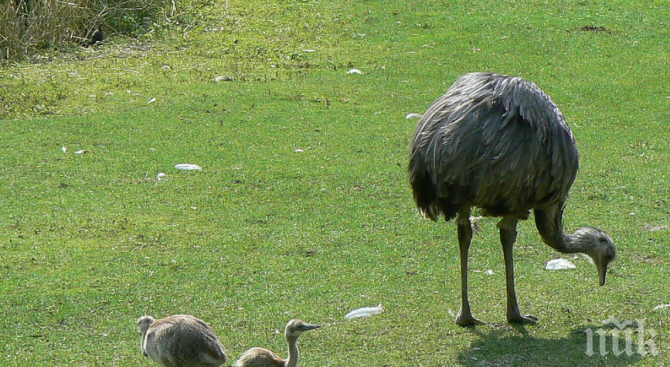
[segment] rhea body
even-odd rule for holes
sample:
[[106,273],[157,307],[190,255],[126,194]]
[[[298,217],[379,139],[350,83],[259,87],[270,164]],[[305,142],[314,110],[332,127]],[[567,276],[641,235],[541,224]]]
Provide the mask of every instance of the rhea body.
[[217,367],[227,362],[225,349],[209,325],[203,321],[190,315],[175,315],[157,320],[150,316],[143,316],[137,322],[139,331],[142,335],[141,344],[142,353],[160,365],[166,367]]
[[89,47],[95,45],[102,42],[104,38],[104,35],[103,26],[101,23],[91,36],[92,37],[83,44],[87,47]]
[[502,217],[498,225],[505,263],[507,305],[506,318],[510,323],[535,323],[538,318],[520,313],[515,292],[513,248],[517,235],[516,227],[519,219],[527,219],[532,209],[539,234],[547,245],[562,253],[584,253],[592,258],[598,270],[600,286],[605,284],[608,264],[616,257],[616,248],[611,238],[602,230],[591,227],[584,227],[571,234],[564,233],[562,217],[569,190],[575,179],[578,169],[579,155],[573,135],[564,117],[550,97],[532,82],[520,78],[490,73],[469,73],[457,80],[442,97],[433,103],[418,123],[410,148],[409,177],[416,205],[423,215],[435,221],[442,216],[446,220],[456,219],[460,256],[461,278],[461,308],[456,320],[457,324],[467,326],[482,323],[472,316],[468,296],[468,254],[473,231],[470,216],[473,207],[479,207],[484,215]]
[[303,332],[315,329],[320,327],[320,325],[314,325],[306,323],[302,320],[292,319],[286,326],[284,334],[288,345],[288,358],[284,358],[280,357],[271,350],[264,348],[253,348],[245,352],[236,362],[232,367],[297,367],[299,360],[299,351],[297,345],[297,341],[299,337]]

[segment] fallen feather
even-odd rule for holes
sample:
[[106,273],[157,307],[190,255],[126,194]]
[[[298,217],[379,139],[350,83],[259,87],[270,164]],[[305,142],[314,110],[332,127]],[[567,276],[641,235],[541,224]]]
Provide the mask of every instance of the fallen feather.
[[481,220],[484,218],[481,216],[470,216],[469,219],[471,223],[471,226],[475,234],[480,234],[481,232]]
[[305,151],[302,149],[298,149],[300,148],[296,149],[295,148],[294,152],[299,153],[301,153]]
[[653,308],[654,311],[659,310],[659,309],[670,308],[670,304],[663,304],[659,305]]
[[495,273],[491,270],[493,269],[488,269],[485,273],[486,275],[490,275],[489,276],[494,274]]
[[645,224],[643,227],[644,230],[651,231],[651,232],[663,230],[668,229],[668,225],[664,225],[654,226],[649,224]]
[[63,153],[66,153],[67,149],[65,146],[62,146],[62,149]]
[[411,119],[420,118],[423,116],[420,114],[414,113],[410,113],[406,115],[406,119]]
[[157,175],[157,180],[160,181],[165,177],[166,177],[166,174],[162,172],[159,172]]
[[179,164],[175,165],[175,168],[181,170],[201,170],[203,169],[199,166],[194,164]]
[[575,269],[576,267],[573,263],[568,260],[561,258],[557,259],[554,259],[547,262],[545,269],[548,270]]
[[215,82],[232,81],[233,81],[233,77],[231,76],[218,76],[214,78]]
[[354,310],[345,315],[345,319],[350,319],[364,317],[368,317],[381,313],[383,310],[381,302],[378,306],[374,307],[365,307]]
[[359,74],[359,75],[363,73],[358,69],[354,68],[350,69],[347,73],[348,74]]
[[84,154],[89,152],[86,150],[79,150],[73,153],[78,154]]
[[156,102],[156,98],[151,98],[148,102],[147,104],[150,104]]

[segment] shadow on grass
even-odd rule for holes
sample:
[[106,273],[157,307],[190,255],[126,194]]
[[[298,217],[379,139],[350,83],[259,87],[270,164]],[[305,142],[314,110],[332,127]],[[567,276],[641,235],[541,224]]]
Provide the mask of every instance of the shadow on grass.
[[[512,328],[496,329],[485,332],[472,328],[473,333],[481,337],[481,340],[475,341],[470,348],[459,353],[458,359],[461,364],[467,366],[618,366],[624,366],[633,365],[644,357],[638,353],[637,335],[633,334],[626,345],[625,335],[621,334],[615,337],[611,329],[606,327],[593,325],[573,330],[566,336],[557,335],[557,338],[539,338],[530,335],[523,326],[518,326]],[[614,341],[618,341],[618,348],[613,349]],[[593,331],[589,337],[589,329]],[[618,355],[614,354],[615,349]]]

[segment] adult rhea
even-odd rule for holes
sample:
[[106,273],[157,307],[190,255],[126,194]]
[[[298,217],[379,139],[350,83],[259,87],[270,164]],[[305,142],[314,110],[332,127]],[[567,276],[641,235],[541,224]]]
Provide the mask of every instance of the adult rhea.
[[503,217],[498,224],[505,262],[507,290],[507,320],[511,323],[535,323],[538,319],[530,315],[522,316],[519,310],[514,286],[513,249],[517,234],[516,227],[519,219],[527,219],[532,208],[536,226],[544,242],[561,253],[585,253],[592,258],[598,270],[600,285],[605,285],[608,264],[616,257],[616,248],[611,238],[602,230],[586,226],[569,235],[563,231],[562,216],[569,190],[577,175],[579,155],[573,135],[562,114],[548,95],[532,82],[516,77],[490,73],[471,73],[463,76],[452,85],[447,92],[430,107],[419,122],[411,144],[409,175],[416,205],[425,216],[435,221],[442,215],[447,221],[456,218],[460,253],[462,306],[455,322],[463,327],[482,323],[472,316],[468,298],[468,253],[472,235],[470,216],[472,207],[479,207],[485,215]]

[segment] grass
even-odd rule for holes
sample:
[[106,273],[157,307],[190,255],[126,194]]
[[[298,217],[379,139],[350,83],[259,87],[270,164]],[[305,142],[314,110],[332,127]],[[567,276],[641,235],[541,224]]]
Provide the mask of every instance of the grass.
[[[228,1],[182,27],[163,28],[139,40],[113,39],[108,44],[69,55],[52,55],[41,64],[20,64],[0,70],[0,129],[5,153],[0,169],[0,283],[0,353],[6,366],[151,366],[139,352],[135,320],[142,315],[192,314],[209,321],[234,359],[249,347],[261,345],[284,351],[282,337],[276,333],[294,316],[325,326],[301,338],[304,366],[509,366],[654,366],[668,364],[669,309],[652,310],[668,301],[668,214],[667,61],[667,3],[617,1],[601,4],[565,1],[485,4],[400,1],[396,2]],[[543,263],[558,255],[542,243],[531,221],[521,223],[516,251],[517,288],[522,311],[541,317],[538,325],[515,329],[504,322],[504,270],[494,220],[486,219],[471,252],[471,298],[474,315],[490,323],[475,329],[462,329],[452,322],[460,303],[455,225],[425,221],[416,214],[406,179],[407,148],[416,121],[404,119],[409,112],[421,113],[460,75],[474,69],[520,75],[538,83],[555,100],[571,124],[582,154],[581,169],[566,211],[567,230],[586,224],[603,228],[615,239],[619,252],[605,287],[598,287],[596,271],[585,259],[575,257],[575,271],[544,272]],[[609,328],[606,318],[643,321],[657,333],[653,340],[660,355],[586,356],[586,329]],[[380,316],[346,322],[342,316],[352,309],[382,303],[386,309]],[[183,173],[173,168],[176,163],[198,163],[204,170]],[[364,74],[346,74],[354,66]],[[233,80],[215,82],[217,75]]]
[[122,0],[106,1],[73,0],[68,2],[52,1],[36,2],[32,0],[14,0],[0,3],[0,63],[5,64],[28,59],[35,55],[39,58],[63,52],[69,52],[91,41],[94,32],[103,26],[104,32],[131,35],[145,34],[158,23],[178,22],[192,18],[194,14],[198,14],[200,9],[209,5],[208,1],[193,0],[175,1]]

